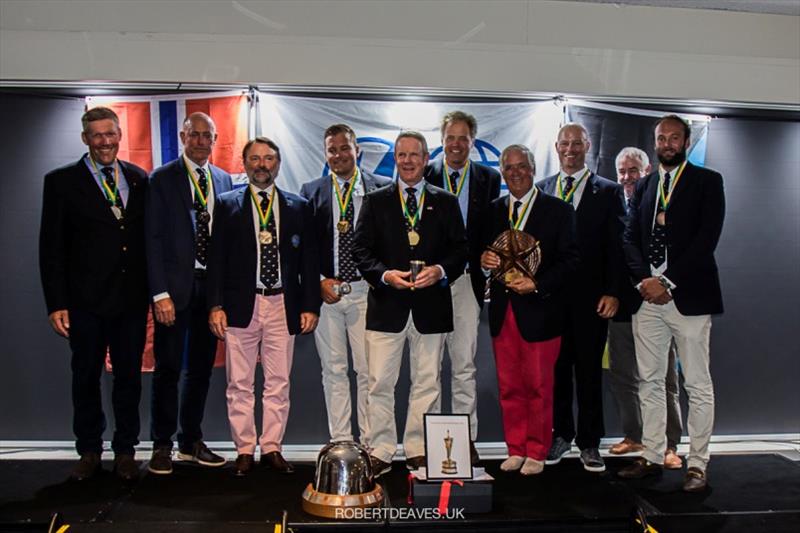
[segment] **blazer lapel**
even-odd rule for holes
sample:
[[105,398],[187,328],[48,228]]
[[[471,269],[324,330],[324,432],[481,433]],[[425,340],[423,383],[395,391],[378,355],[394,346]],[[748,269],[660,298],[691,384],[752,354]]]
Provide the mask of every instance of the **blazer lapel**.
[[332,218],[334,209],[333,208],[333,203],[337,201],[333,193],[332,175],[329,174],[327,183],[322,185],[320,191],[322,215],[325,221],[325,229],[327,237],[333,235],[333,223]]
[[193,191],[191,186],[189,183],[188,172],[182,154],[176,161],[174,172],[174,184],[176,188],[176,194],[181,200],[183,207],[183,209],[191,219],[191,212],[193,208]]
[[95,212],[97,217],[103,219],[108,222],[117,222],[110,208],[108,201],[97,182],[91,170],[87,167],[85,158],[82,158],[78,163],[77,189],[89,199],[89,204]]

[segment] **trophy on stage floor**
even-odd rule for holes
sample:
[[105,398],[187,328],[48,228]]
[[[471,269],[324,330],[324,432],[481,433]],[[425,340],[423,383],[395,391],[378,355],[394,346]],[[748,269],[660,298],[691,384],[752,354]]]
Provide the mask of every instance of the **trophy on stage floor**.
[[456,474],[458,471],[457,462],[451,459],[452,449],[454,439],[450,436],[450,432],[448,429],[446,436],[443,440],[445,445],[446,455],[447,455],[446,459],[442,461],[442,473],[447,474]]
[[541,263],[541,252],[538,241],[534,237],[527,233],[519,230],[509,229],[500,234],[488,248],[500,257],[500,266],[494,270],[491,279],[500,281],[506,285],[522,277],[533,278]]

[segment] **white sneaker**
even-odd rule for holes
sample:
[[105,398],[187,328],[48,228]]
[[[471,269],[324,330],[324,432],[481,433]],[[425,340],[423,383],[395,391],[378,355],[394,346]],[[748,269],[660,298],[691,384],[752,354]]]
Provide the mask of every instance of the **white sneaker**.
[[507,472],[516,471],[520,469],[526,461],[524,457],[513,455],[502,462],[500,466],[501,470]]

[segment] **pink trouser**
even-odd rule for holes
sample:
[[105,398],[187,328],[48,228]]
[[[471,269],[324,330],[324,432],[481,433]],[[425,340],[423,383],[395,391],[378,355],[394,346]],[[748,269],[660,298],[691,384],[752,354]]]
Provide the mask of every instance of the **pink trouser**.
[[518,329],[515,317],[509,302],[500,334],[493,341],[505,438],[509,454],[544,461],[551,445],[553,410],[552,406],[554,375],[554,367],[559,354],[561,336],[541,342],[528,342],[523,339]]
[[229,327],[226,334],[227,407],[232,437],[239,454],[254,454],[257,436],[254,415],[254,383],[256,364],[261,362],[264,379],[262,398],[263,411],[261,436],[258,440],[262,454],[280,450],[290,407],[289,390],[289,379],[292,363],[294,336],[288,333],[283,295],[270,296],[256,295],[253,314],[250,324],[245,328]]

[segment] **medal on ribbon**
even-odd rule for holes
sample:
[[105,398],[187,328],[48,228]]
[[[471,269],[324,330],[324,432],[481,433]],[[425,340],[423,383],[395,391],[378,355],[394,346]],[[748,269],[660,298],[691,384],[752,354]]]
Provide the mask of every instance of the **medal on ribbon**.
[[197,219],[199,222],[204,224],[210,222],[210,215],[207,204],[209,196],[213,193],[212,181],[209,176],[206,180],[208,190],[205,195],[199,185],[199,181],[191,167],[191,165],[186,165],[187,171],[193,186],[194,196],[197,201],[201,204],[202,210],[197,213]]
[[259,218],[259,242],[264,245],[270,245],[273,241],[273,234],[266,228],[273,214],[273,206],[276,195],[276,189],[274,185],[266,211],[262,210],[260,203],[256,198],[256,195],[253,191],[252,187],[249,187],[251,199],[257,211]]
[[450,170],[445,160],[443,162],[443,181],[444,181],[446,190],[454,194],[458,197],[461,194],[470,165],[470,161],[468,159],[463,169],[461,170],[459,178],[456,185],[456,189],[454,191],[450,179]]
[[109,186],[102,174],[99,170],[93,158],[89,154],[89,159],[91,163],[94,173],[99,181],[105,197],[109,203],[112,213],[117,220],[121,220],[124,214],[122,209],[116,205],[119,193],[118,185],[119,181],[119,166],[116,160],[114,162],[114,183],[113,189]]
[[332,180],[337,201],[339,208],[339,215],[340,219],[337,223],[337,230],[341,233],[347,233],[350,228],[350,222],[346,218],[346,212],[352,200],[353,191],[357,185],[359,174],[358,168],[356,167],[353,174],[348,183],[349,186],[343,197],[343,195],[338,183],[338,178],[335,173],[331,172],[332,176]]
[[424,187],[423,186],[417,211],[415,212],[413,216],[410,215],[404,198],[402,188],[398,186],[397,188],[399,195],[403,213],[410,226],[410,230],[408,232],[408,237],[409,245],[413,247],[417,245],[420,241],[420,235],[416,230],[416,226],[420,218],[424,205],[426,194]]
[[657,224],[662,226],[666,224],[666,214],[672,198],[673,193],[684,170],[686,165],[686,161],[683,161],[679,167],[673,178],[668,192],[665,197],[664,188],[663,177],[659,177],[658,188],[658,198],[662,211],[657,213],[656,218]]
[[582,181],[590,174],[590,170],[587,168],[583,175],[575,181],[572,188],[566,196],[563,191],[562,180],[560,176],[557,180],[557,187],[556,194],[559,198],[568,203],[572,203],[574,195]]

